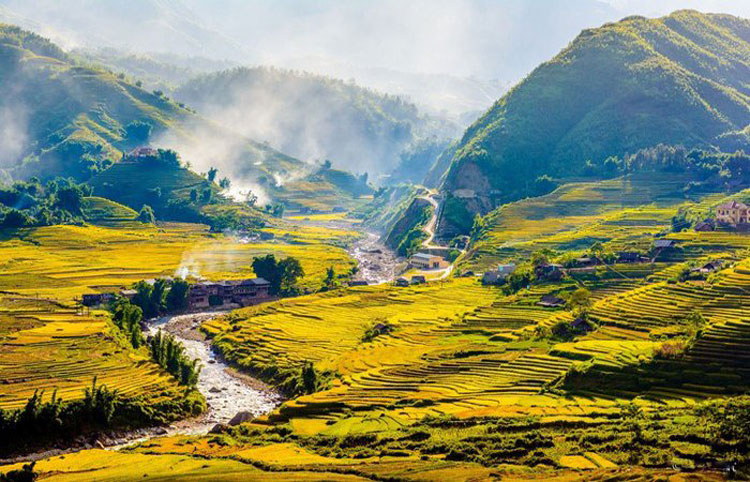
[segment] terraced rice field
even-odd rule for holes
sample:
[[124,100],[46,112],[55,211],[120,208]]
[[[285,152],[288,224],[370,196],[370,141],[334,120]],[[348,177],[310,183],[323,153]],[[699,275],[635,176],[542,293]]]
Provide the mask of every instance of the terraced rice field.
[[291,226],[278,234],[281,239],[260,243],[243,243],[238,239],[208,233],[202,225],[168,224],[157,227],[124,221],[126,212],[117,205],[89,198],[85,207],[87,213],[100,221],[101,226],[55,226],[23,231],[20,236],[0,241],[0,340],[0,409],[20,408],[37,388],[45,390],[45,397],[50,397],[55,389],[66,400],[81,398],[95,375],[99,382],[127,397],[147,396],[151,403],[181,396],[182,390],[177,388],[172,378],[150,361],[147,353],[133,352],[126,341],[116,339],[104,313],[84,316],[76,311],[74,300],[84,293],[115,291],[143,279],[174,275],[178,268],[184,267],[192,274],[215,279],[233,279],[253,276],[251,265],[254,256],[271,253],[281,257],[294,256],[300,260],[307,275],[302,285],[316,287],[321,283],[326,269],[333,265],[338,273],[347,272],[354,264],[343,248],[322,244],[324,239],[341,241],[351,236],[350,232]]
[[0,321],[2,328],[0,358],[0,409],[16,409],[22,407],[35,390],[45,390],[45,400],[52,396],[53,390],[65,400],[82,398],[84,388],[89,386],[95,376],[99,383],[116,390],[125,397],[144,396],[152,403],[182,396],[184,390],[178,386],[173,378],[150,361],[147,352],[137,353],[130,349],[126,340],[117,339],[104,314],[83,316],[74,309],[51,301],[5,296],[0,299]]
[[139,280],[174,275],[179,268],[185,268],[193,275],[205,276],[211,279],[235,279],[252,276],[251,264],[254,256],[274,253],[277,257],[294,256],[300,260],[307,276],[303,281],[303,285],[312,287],[319,286],[327,268],[333,265],[337,273],[347,272],[354,264],[344,249],[322,243],[326,241],[342,242],[353,233],[341,231],[299,227],[276,231],[281,239],[267,242],[243,243],[238,239],[208,233],[203,225],[168,224],[158,228],[144,227],[122,229],[97,226],[52,226],[25,231],[20,237],[0,241],[0,290],[28,295],[70,300],[86,292],[111,290],[128,286]]
[[584,250],[597,241],[609,242],[614,251],[634,247],[650,246],[649,236],[668,228],[672,216],[676,213],[679,206],[688,201],[682,190],[686,181],[678,176],[656,174],[647,178],[640,176],[596,182],[566,184],[550,194],[536,198],[530,198],[503,206],[487,216],[485,232],[474,246],[462,268],[478,271],[497,263],[527,258],[531,252],[544,248],[550,248],[565,251]]

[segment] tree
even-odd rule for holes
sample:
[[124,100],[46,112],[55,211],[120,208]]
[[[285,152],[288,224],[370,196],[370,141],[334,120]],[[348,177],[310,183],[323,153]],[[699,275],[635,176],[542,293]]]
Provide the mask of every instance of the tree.
[[212,167],[208,170],[207,177],[208,181],[212,183],[215,181],[218,172],[218,168]]
[[248,206],[253,207],[257,204],[258,198],[251,190],[248,190],[245,194],[245,202]]
[[168,311],[176,311],[185,309],[187,305],[189,289],[189,283],[185,280],[178,279],[173,282],[169,291],[166,296],[166,307]]
[[221,179],[219,183],[220,188],[224,190],[228,190],[231,186],[231,181],[227,178],[225,177]]
[[549,175],[544,175],[539,177],[535,180],[534,187],[534,193],[539,196],[546,194],[554,190],[558,186]]
[[573,292],[568,300],[568,308],[578,317],[586,317],[588,310],[592,305],[591,292],[585,288],[579,288]]
[[261,257],[255,257],[252,264],[253,270],[257,276],[266,279],[271,285],[270,290],[270,294],[291,293],[295,284],[300,277],[304,276],[304,271],[300,263],[296,258],[290,257],[277,261],[273,254],[269,254]]
[[213,195],[211,188],[206,187],[202,192],[201,195],[201,202],[204,204],[208,204],[211,202],[212,198],[212,193]]
[[149,205],[143,205],[140,211],[137,219],[142,223],[149,224],[155,224],[155,218],[153,210]]
[[126,138],[133,144],[146,144],[151,136],[153,126],[150,123],[136,120],[126,125],[125,130]]
[[69,212],[75,215],[81,213],[83,202],[84,192],[80,187],[74,184],[70,184],[70,185],[59,188],[56,193],[57,200],[55,204],[56,206]]
[[266,279],[271,285],[270,290],[271,294],[278,294],[281,284],[281,275],[276,258],[272,253],[264,256],[254,258],[252,265],[253,270],[256,276]]
[[326,273],[323,280],[323,286],[327,289],[332,289],[336,287],[336,274],[333,266],[327,267]]
[[281,272],[281,293],[291,293],[298,279],[304,276],[304,271],[299,261],[296,258],[288,257],[279,262],[279,268]]
[[198,198],[198,193],[196,189],[191,189],[190,194],[190,201],[195,204]]
[[26,227],[33,225],[33,219],[24,212],[16,209],[9,209],[4,215],[0,224],[3,228],[13,228],[11,229]]

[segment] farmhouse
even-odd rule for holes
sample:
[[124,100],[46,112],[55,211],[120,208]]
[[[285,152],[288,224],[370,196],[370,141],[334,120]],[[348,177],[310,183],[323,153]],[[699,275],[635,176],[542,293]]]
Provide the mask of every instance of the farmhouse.
[[92,293],[90,294],[84,294],[82,297],[82,304],[87,307],[96,306],[113,302],[115,299],[115,293]]
[[650,260],[645,256],[635,252],[620,252],[618,254],[617,263],[636,263],[649,262]]
[[671,249],[676,247],[677,245],[676,241],[667,239],[659,239],[654,242],[654,247],[657,249]]
[[425,276],[419,275],[415,275],[411,277],[411,284],[413,285],[418,284],[422,284],[426,283],[426,279]]
[[361,286],[367,286],[370,284],[365,280],[353,280],[348,283],[348,286],[352,287]]
[[151,147],[143,146],[145,147],[139,147],[133,150],[124,156],[123,162],[131,161],[129,162],[135,162],[142,159],[150,157],[154,157],[158,156],[158,150]]
[[409,280],[404,277],[400,277],[395,280],[395,285],[399,287],[407,287],[410,285]]
[[537,305],[545,307],[559,307],[565,305],[565,300],[556,296],[547,294],[549,295],[543,295]]
[[487,271],[483,274],[482,281],[483,285],[491,285],[502,284],[508,276],[514,272],[516,268],[516,265],[511,263],[511,264],[499,264],[496,270]]
[[450,265],[443,257],[424,253],[417,253],[410,258],[410,265],[415,268],[422,269],[441,269],[446,268]]
[[700,222],[695,225],[694,230],[697,232],[710,232],[715,230],[715,225],[713,221],[714,220],[708,219],[707,220]]
[[219,306],[234,303],[243,306],[247,306],[270,300],[270,283],[262,277],[237,281],[231,280],[214,283],[206,282],[196,284],[190,287],[188,298],[188,305],[190,309],[202,309],[211,306]]
[[535,273],[538,279],[542,279],[554,281],[560,280],[563,276],[562,266],[558,264],[544,263],[535,268]]
[[716,220],[720,223],[732,226],[736,226],[740,224],[746,224],[750,222],[750,207],[743,203],[733,200],[716,206]]

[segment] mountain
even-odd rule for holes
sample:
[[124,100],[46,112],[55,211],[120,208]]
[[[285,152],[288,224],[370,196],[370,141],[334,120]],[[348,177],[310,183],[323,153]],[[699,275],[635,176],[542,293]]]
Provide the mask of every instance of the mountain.
[[16,177],[65,175],[82,179],[121,157],[120,149],[126,148],[134,139],[128,137],[128,126],[136,122],[149,123],[154,134],[165,131],[181,119],[192,116],[190,112],[158,93],[149,92],[99,68],[79,65],[56,45],[37,35],[13,26],[0,25],[0,103],[0,167],[8,170]]
[[266,67],[240,68],[199,76],[181,86],[174,94],[175,98],[194,107],[203,115],[246,136],[264,141],[282,151],[307,161],[330,159],[334,166],[357,172],[380,174],[388,173],[395,165],[401,152],[416,140],[433,135],[442,138],[456,134],[456,126],[451,123],[422,115],[415,106],[399,97],[383,94],[360,87],[353,83],[316,75]]
[[[466,131],[457,148],[443,186],[453,210],[485,213],[500,204],[534,194],[537,178],[546,175],[556,178],[584,175],[599,171],[608,156],[618,156],[661,143],[708,147],[748,146],[747,128],[750,120],[750,21],[727,15],[702,14],[694,11],[679,11],[665,17],[656,19],[632,17],[583,32],[553,59],[541,65],[499,101]],[[441,231],[465,231],[469,226],[441,222]]]
[[4,94],[0,99],[0,168],[16,178],[70,176],[83,181],[121,160],[124,152],[140,145],[149,143],[178,151],[194,168],[206,170],[213,166],[218,167],[222,175],[239,179],[254,179],[261,175],[272,176],[286,176],[306,167],[302,162],[199,116],[183,105],[175,102],[159,91],[148,91],[121,75],[116,75],[96,65],[82,64],[47,39],[14,26],[0,25],[0,89]]
[[212,57],[216,59],[243,59],[247,53],[244,48],[218,31],[204,25],[200,16],[180,0],[109,0],[105,2],[94,0],[68,0],[61,2],[54,0],[0,0],[0,21],[11,22],[40,33],[66,48],[95,48],[106,46],[137,53],[160,52],[188,56]]

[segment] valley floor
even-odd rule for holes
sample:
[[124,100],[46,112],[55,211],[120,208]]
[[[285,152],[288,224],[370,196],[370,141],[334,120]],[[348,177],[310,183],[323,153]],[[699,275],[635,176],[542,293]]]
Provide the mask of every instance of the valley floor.
[[[558,281],[537,281],[514,292],[481,284],[477,278],[456,276],[402,289],[388,284],[337,289],[242,309],[206,320],[200,327],[224,360],[244,372],[284,387],[290,377],[306,377],[307,394],[296,393],[277,408],[251,422],[207,435],[180,435],[157,438],[117,451],[90,450],[40,461],[35,468],[47,479],[71,480],[83,474],[96,480],[126,480],[134,478],[339,480],[485,480],[501,478],[524,480],[720,480],[746,463],[747,447],[742,436],[728,430],[722,421],[750,407],[742,394],[750,390],[750,257],[750,236],[729,232],[671,232],[671,218],[682,205],[716,204],[721,195],[685,198],[679,181],[655,179],[568,185],[545,198],[520,201],[498,211],[468,252],[460,258],[456,272],[485,270],[497,262],[523,260],[545,247],[570,258],[582,255],[597,240],[609,251],[651,250],[655,235],[678,242],[674,251],[652,253],[648,263],[616,263],[575,271]],[[332,256],[343,266],[351,262],[344,249],[322,244],[312,227],[299,228],[297,237],[307,232],[308,244],[277,244],[267,249],[298,253],[315,282]],[[592,330],[561,339],[555,327],[572,325],[577,316],[565,307],[539,306],[542,295],[565,297],[582,286],[590,290]],[[242,275],[243,263],[218,261],[227,253],[247,255],[266,246],[239,247],[192,233],[207,249],[186,250],[205,267],[210,259],[216,276]],[[87,276],[62,275],[48,267],[40,275],[69,280],[61,293],[69,295],[93,279],[93,286],[116,284],[113,265]],[[28,233],[36,242],[8,240],[4,249],[34,250],[51,260],[56,250],[72,250],[78,241],[53,242],[40,233]],[[24,319],[17,308],[9,317],[29,320],[27,330],[46,330],[51,343],[71,343],[54,337],[58,326],[39,314]],[[18,376],[18,382],[0,390],[4,394],[17,389],[16,406],[34,387],[51,386],[43,377]],[[714,258],[725,263],[707,279],[684,279],[681,274]],[[19,331],[6,333],[5,346],[32,348]],[[705,323],[694,331],[690,316],[698,312]],[[59,378],[69,380],[71,370],[61,363]],[[182,256],[171,255],[173,267],[186,258]],[[56,294],[53,281],[43,295]],[[27,297],[33,288],[14,288]],[[13,264],[3,267],[11,280]],[[116,240],[101,247],[117,249]],[[667,350],[682,343],[676,354]]]

